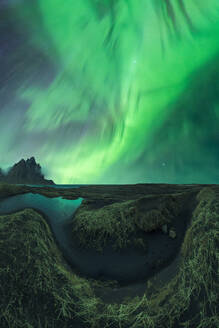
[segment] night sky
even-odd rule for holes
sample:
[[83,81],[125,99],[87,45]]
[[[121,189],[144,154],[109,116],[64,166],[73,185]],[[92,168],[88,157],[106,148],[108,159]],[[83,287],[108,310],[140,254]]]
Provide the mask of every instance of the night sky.
[[43,168],[46,178],[51,179],[60,184],[97,183],[219,183],[219,0],[213,0],[9,0],[0,0],[0,167],[6,169],[22,158],[34,156]]

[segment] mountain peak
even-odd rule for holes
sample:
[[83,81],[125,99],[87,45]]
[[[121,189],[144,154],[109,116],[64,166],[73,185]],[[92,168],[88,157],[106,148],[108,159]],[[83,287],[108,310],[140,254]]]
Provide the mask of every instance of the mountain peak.
[[41,167],[36,161],[34,157],[32,157],[26,160],[22,159],[14,165],[12,167],[5,176],[1,174],[1,168],[0,171],[0,181],[2,181],[10,183],[14,183],[35,184],[53,184],[55,183],[51,180],[46,180],[43,175],[41,171]]

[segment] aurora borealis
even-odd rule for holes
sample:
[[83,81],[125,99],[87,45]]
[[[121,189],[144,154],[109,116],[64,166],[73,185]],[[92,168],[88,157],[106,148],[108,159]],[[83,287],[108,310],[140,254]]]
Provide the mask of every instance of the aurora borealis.
[[22,158],[34,156],[44,169],[46,178],[65,184],[82,183],[219,183],[219,4],[218,0],[26,0],[0,0],[0,167],[6,168]]

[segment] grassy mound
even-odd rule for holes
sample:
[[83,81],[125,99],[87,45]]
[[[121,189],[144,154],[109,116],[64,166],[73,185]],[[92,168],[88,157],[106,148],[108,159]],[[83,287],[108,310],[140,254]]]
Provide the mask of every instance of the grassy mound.
[[71,327],[70,324],[77,315],[77,303],[79,303],[81,308],[85,307],[89,308],[95,301],[93,293],[87,281],[78,277],[73,274],[70,275],[66,269],[61,255],[54,242],[52,234],[47,224],[39,214],[32,210],[28,209],[10,215],[0,216],[0,287],[1,285],[0,324],[1,328],[7,327],[14,328],[25,327],[30,328],[43,327]]
[[92,208],[92,203],[84,201],[75,214],[72,230],[74,241],[83,248],[94,248],[101,252],[108,243],[113,242],[113,248],[117,250],[130,246],[134,246],[147,251],[147,239],[144,234],[146,232],[150,232],[154,230],[161,229],[162,225],[169,223],[178,215],[181,209],[182,199],[184,199],[186,195],[181,194],[177,196],[167,195],[146,196],[139,199],[115,203],[98,208]]

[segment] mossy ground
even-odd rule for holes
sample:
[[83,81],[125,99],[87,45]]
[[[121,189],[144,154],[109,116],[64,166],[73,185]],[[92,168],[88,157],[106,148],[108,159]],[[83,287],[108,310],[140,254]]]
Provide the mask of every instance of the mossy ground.
[[94,281],[77,276],[68,268],[54,241],[53,236],[46,222],[41,215],[30,209],[13,214],[0,216],[0,293],[1,297],[0,316],[0,327],[55,328],[63,327],[104,328],[176,328],[180,327],[215,328],[219,326],[218,309],[218,297],[217,292],[219,288],[218,277],[219,247],[219,202],[218,195],[211,189],[204,189],[197,196],[198,203],[194,211],[181,248],[180,255],[182,259],[178,272],[172,280],[161,288],[153,287],[153,293],[149,297],[146,292],[143,296],[125,300],[119,304],[112,301],[109,305],[95,295],[95,285],[104,288],[109,288],[109,284]]

